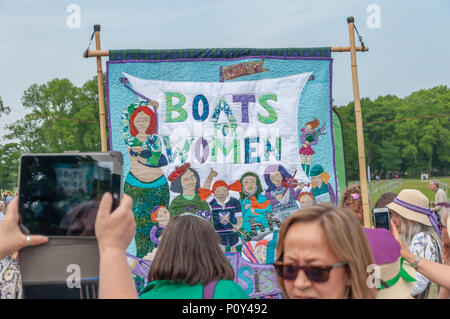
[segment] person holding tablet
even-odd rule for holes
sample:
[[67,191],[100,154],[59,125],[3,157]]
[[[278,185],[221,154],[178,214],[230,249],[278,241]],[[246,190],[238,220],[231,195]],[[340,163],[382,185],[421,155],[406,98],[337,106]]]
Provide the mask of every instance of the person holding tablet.
[[41,244],[48,242],[48,238],[44,236],[36,235],[27,236],[20,230],[19,226],[18,197],[12,200],[8,206],[7,211],[0,225],[0,259],[10,255],[27,246],[33,246]]
[[[111,194],[105,192],[100,203],[95,224],[95,231],[98,243],[100,258],[99,281],[99,299],[118,298],[137,298],[137,293],[128,263],[127,263],[125,251],[135,234],[136,230],[136,225],[132,209],[132,198],[123,194],[119,207],[111,213],[113,201]],[[7,211],[3,220],[0,224],[0,259],[1,259],[27,246],[34,246],[44,244],[48,242],[48,237],[39,235],[25,235],[21,230],[19,226],[19,221],[18,198],[14,198],[8,206]],[[107,267],[112,264],[116,267]]]

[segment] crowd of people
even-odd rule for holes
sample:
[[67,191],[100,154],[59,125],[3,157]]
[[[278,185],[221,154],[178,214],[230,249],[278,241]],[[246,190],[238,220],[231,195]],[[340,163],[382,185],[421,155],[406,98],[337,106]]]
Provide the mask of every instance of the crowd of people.
[[[282,223],[278,238],[274,266],[277,276],[278,285],[284,298],[332,298],[336,299],[375,298],[385,298],[448,299],[450,286],[450,240],[447,230],[450,225],[449,204],[438,197],[439,183],[433,180],[429,186],[435,191],[439,201],[431,202],[419,190],[405,189],[397,193],[385,193],[375,202],[375,207],[388,207],[390,215],[390,230],[382,228],[364,228],[360,186],[352,186],[344,192],[339,207],[323,204],[306,207],[292,214]],[[219,245],[220,239],[212,225],[198,215],[185,213],[171,219],[159,239],[159,245],[150,269],[148,283],[139,296],[126,257],[126,249],[136,233],[136,224],[132,209],[132,198],[124,194],[118,208],[112,214],[112,196],[108,193],[103,196],[99,206],[95,226],[100,258],[99,275],[99,298],[120,298],[193,299],[197,298],[240,299],[250,298],[247,294],[234,280],[234,271]],[[45,244],[49,238],[36,235],[27,236],[19,229],[18,198],[10,201],[0,226],[0,261],[27,246]]]

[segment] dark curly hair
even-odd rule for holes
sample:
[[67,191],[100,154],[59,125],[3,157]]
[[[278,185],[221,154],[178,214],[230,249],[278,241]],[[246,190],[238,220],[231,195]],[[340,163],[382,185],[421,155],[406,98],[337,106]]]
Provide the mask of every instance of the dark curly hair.
[[358,202],[359,203],[359,207],[362,207],[362,205],[361,190],[360,185],[355,185],[347,188],[343,194],[341,201],[341,207],[346,208],[353,204],[354,202]]
[[391,192],[387,192],[383,194],[382,194],[375,203],[374,208],[384,207],[392,202],[393,202],[394,198],[397,197],[397,193]]

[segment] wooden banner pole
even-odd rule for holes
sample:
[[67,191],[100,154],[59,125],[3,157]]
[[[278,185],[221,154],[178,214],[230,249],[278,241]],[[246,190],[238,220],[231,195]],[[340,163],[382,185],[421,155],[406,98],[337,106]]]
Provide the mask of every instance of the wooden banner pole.
[[365,157],[362,114],[360,100],[358,79],[356,55],[354,28],[354,17],[348,17],[347,20],[349,27],[350,49],[351,64],[353,88],[354,102],[356,122],[357,140],[359,164],[360,182],[364,220],[364,227],[370,227],[371,223],[370,218],[370,209],[368,192],[366,168]]
[[[351,51],[351,47],[343,46],[339,46],[341,47],[331,47],[331,52],[349,52]],[[355,50],[361,52],[363,51],[363,48],[360,46],[356,47],[355,46]],[[367,51],[369,51],[369,49],[368,47],[364,47],[364,52]]]
[[[103,77],[101,56],[97,54],[97,77],[98,87],[99,109],[100,130],[101,138],[101,152],[107,152],[106,128],[105,113],[104,93],[103,82]],[[96,50],[100,52],[100,25],[94,25],[95,38],[96,46]]]
[[[84,57],[96,57],[109,56],[109,50],[100,50],[96,49],[98,50],[90,50],[87,52],[87,56]],[[350,47],[346,46],[339,46],[335,47],[331,47],[331,52],[350,52]],[[359,46],[355,48],[357,52],[358,51],[363,51],[362,47],[360,46]],[[365,46],[364,51],[369,51],[369,48]]]

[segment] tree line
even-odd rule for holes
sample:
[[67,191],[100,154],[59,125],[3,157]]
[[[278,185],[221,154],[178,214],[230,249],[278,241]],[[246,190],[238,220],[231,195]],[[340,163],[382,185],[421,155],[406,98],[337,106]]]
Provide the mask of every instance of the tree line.
[[[370,167],[372,175],[379,175],[385,178],[394,172],[411,176],[419,175],[423,170],[430,173],[447,175],[450,161],[450,91],[445,85],[418,91],[404,98],[390,95],[379,97],[373,101],[365,97],[361,101],[363,118],[366,162]],[[95,77],[78,87],[66,79],[54,79],[44,84],[33,84],[25,91],[21,100],[23,107],[30,112],[22,118],[5,126],[7,133],[3,136],[4,144],[0,146],[0,184],[4,190],[17,187],[18,159],[22,153],[56,153],[73,150],[81,151],[101,151],[99,123],[97,78]],[[348,179],[359,179],[359,173],[354,106],[352,102],[345,106],[335,107],[341,119],[343,128],[346,174]],[[4,105],[0,96],[0,116],[14,111],[9,107]]]
[[[402,98],[392,95],[381,96],[372,101],[367,98],[361,99],[361,105],[363,121],[366,163],[370,168],[372,177],[378,175],[384,178],[390,178],[394,172],[404,176],[414,177],[419,176],[421,172],[426,172],[431,175],[448,175],[450,160],[450,90],[445,86],[437,86],[430,89],[422,89]],[[359,168],[354,105],[352,101],[348,105],[335,108],[342,122],[343,130],[346,173],[348,179],[359,179]]]
[[[22,106],[29,112],[23,118],[4,126],[7,132],[3,137],[4,144],[0,146],[0,184],[3,189],[12,189],[17,187],[19,158],[22,153],[58,153],[76,150],[81,152],[94,151],[101,151],[100,133],[99,126],[98,95],[97,76],[80,86],[76,86],[67,79],[54,79],[44,84],[32,84],[24,93],[21,100]],[[4,105],[0,97],[0,115],[15,111]]]

